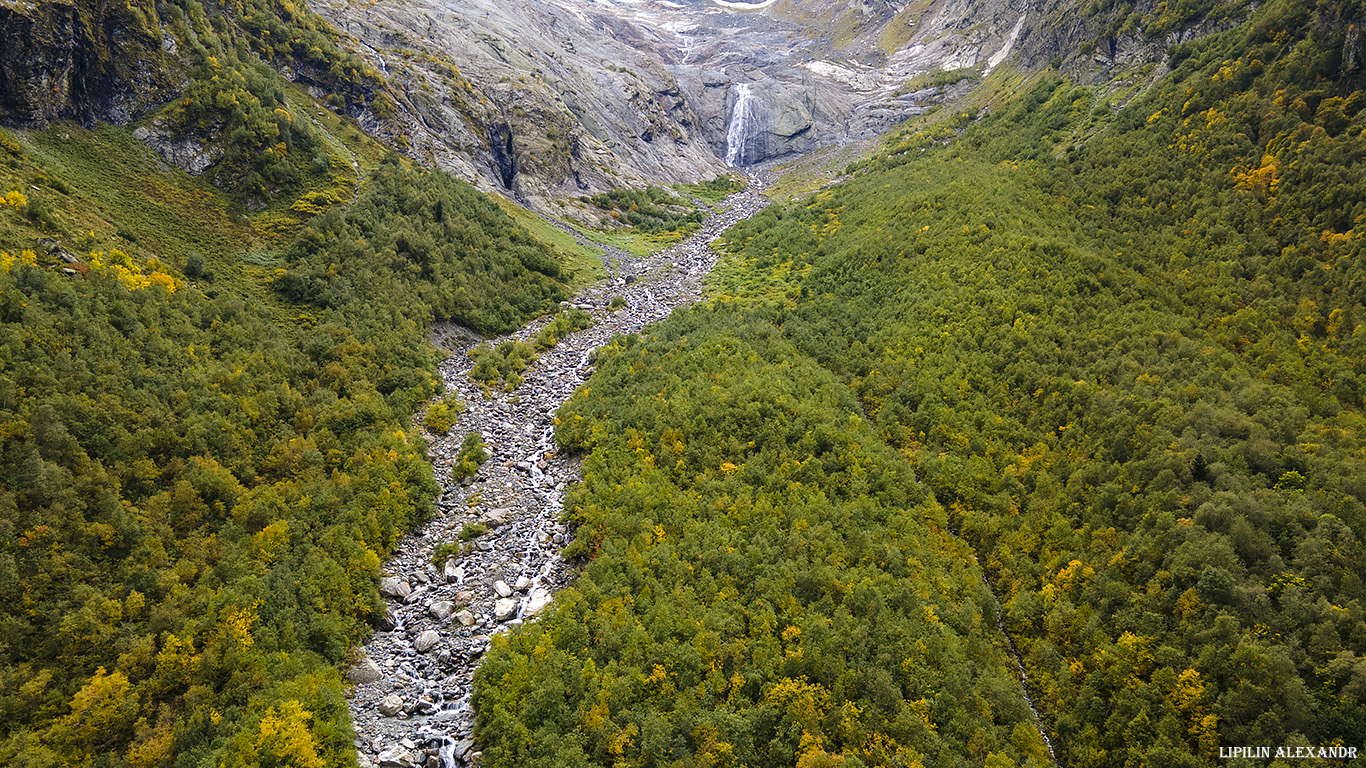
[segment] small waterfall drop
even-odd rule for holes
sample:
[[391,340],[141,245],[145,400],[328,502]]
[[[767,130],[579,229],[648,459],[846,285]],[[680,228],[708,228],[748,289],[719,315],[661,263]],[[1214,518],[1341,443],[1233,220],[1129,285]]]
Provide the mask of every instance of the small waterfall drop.
[[741,83],[736,85],[736,97],[727,131],[727,150],[725,160],[726,166],[737,167],[751,164],[760,159],[752,146],[757,132],[759,115],[758,100],[753,94],[749,83]]

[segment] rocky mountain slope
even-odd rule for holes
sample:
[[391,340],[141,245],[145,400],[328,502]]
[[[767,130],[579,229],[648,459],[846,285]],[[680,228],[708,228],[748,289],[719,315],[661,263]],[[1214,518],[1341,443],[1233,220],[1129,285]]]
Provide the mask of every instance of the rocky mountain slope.
[[[1082,82],[1103,83],[1164,59],[1169,45],[1229,26],[1245,16],[1244,2],[1207,3],[1177,11],[1147,0],[1132,5],[1016,0],[779,0],[754,4],[710,0],[627,2],[616,0],[472,0],[455,6],[434,0],[379,4],[320,0],[302,18],[315,39],[280,40],[266,19],[287,18],[293,11],[259,0],[246,9],[209,9],[213,30],[242,29],[255,53],[288,79],[305,83],[314,96],[359,119],[365,129],[427,165],[448,169],[486,191],[500,192],[546,212],[568,197],[620,186],[698,181],[739,165],[876,135],[960,92],[944,86],[975,82],[1006,66],[1031,71],[1057,65]],[[4,1],[0,10],[0,123],[37,126],[56,118],[137,122],[179,96],[191,82],[204,25],[176,4],[86,8],[86,4]],[[179,145],[172,129],[144,132],[156,149]]]
[[462,3],[458,9],[434,0],[379,5],[327,0],[317,10],[358,41],[364,54],[394,87],[397,117],[367,123],[418,157],[543,209],[556,198],[642,181],[692,182],[730,165],[745,165],[823,145],[875,136],[946,98],[944,84],[977,81],[1003,65],[1035,70],[1057,65],[1084,82],[1106,82],[1163,59],[1170,44],[1232,25],[1244,15],[1240,3],[1222,3],[1181,14],[1149,1],[1127,6],[1017,0],[950,0],[907,2],[863,0],[780,0],[762,3],[569,0]]

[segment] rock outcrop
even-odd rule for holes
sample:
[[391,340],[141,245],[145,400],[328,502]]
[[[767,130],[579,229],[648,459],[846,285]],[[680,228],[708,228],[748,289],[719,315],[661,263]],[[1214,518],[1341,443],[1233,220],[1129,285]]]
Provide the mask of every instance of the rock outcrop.
[[339,28],[359,39],[364,56],[387,78],[396,99],[394,116],[366,119],[366,129],[389,138],[422,162],[448,169],[486,191],[500,192],[547,211],[556,200],[614,187],[710,179],[725,169],[717,155],[695,129],[699,120],[648,31],[605,12],[586,14],[559,3],[522,0],[471,0],[454,9],[435,0],[373,5],[323,0],[314,7]]
[[174,97],[187,83],[174,38],[164,29],[154,13],[130,3],[96,3],[85,0],[1,0],[0,5],[0,123],[19,126],[40,126],[58,118],[76,119],[88,125],[98,120],[124,124]]

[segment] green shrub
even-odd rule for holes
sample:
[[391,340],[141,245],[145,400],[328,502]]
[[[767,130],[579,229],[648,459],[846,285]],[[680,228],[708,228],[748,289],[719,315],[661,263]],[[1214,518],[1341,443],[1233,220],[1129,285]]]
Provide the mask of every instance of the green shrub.
[[424,424],[427,429],[435,433],[444,435],[457,423],[459,415],[468,408],[457,396],[449,395],[429,405],[424,418]]
[[488,460],[486,448],[479,433],[471,432],[465,438],[455,461],[451,469],[451,475],[454,480],[458,481],[474,475],[482,464]]

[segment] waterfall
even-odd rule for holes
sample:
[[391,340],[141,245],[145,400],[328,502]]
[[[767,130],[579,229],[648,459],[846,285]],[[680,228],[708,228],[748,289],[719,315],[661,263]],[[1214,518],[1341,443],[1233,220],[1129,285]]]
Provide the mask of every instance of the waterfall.
[[727,148],[725,163],[732,168],[751,164],[761,159],[753,146],[756,137],[759,119],[758,100],[752,93],[750,84],[742,83],[736,85],[736,98],[726,136]]

